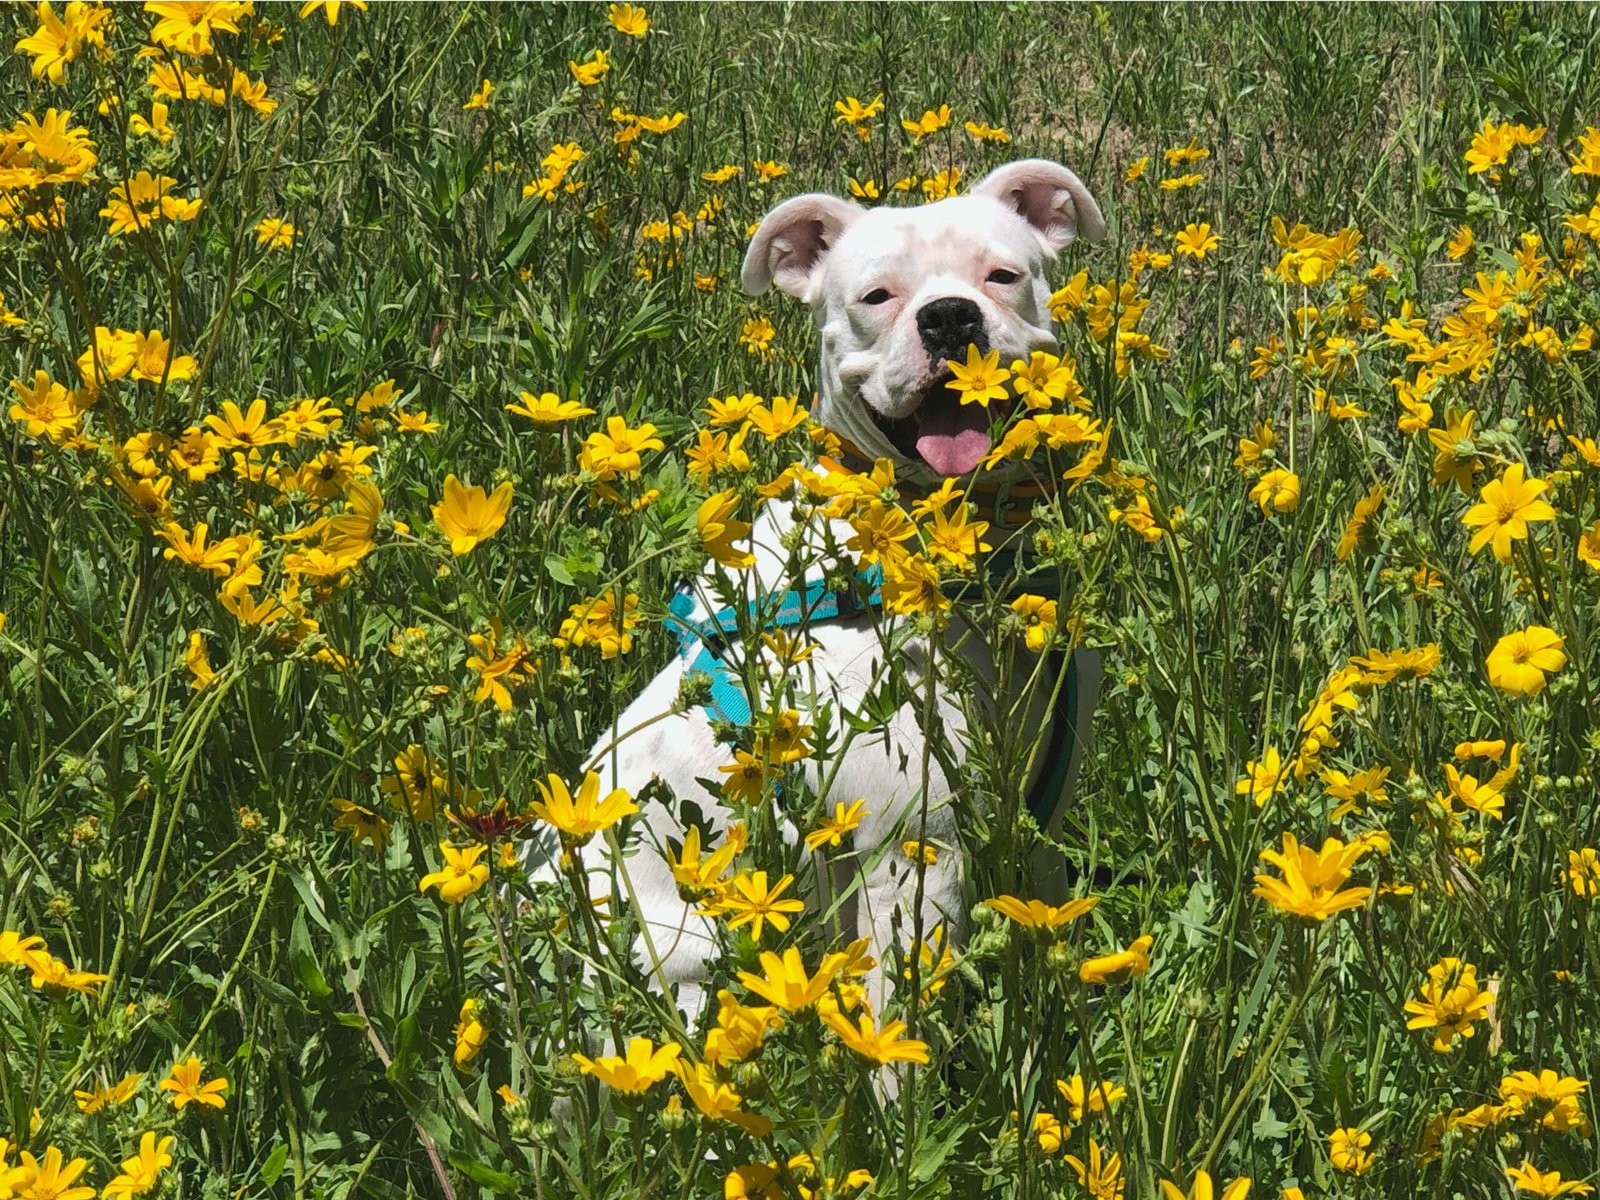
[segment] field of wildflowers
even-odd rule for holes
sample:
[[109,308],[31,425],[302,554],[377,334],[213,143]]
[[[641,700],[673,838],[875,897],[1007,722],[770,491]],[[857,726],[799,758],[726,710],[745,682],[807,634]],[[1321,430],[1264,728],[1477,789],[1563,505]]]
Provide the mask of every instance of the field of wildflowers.
[[[1590,1083],[1600,1065],[1597,677],[1600,673],[1600,12],[1578,7],[532,6],[68,1],[13,5],[0,143],[0,339],[10,383],[0,422],[0,1200],[146,1196],[931,1197],[1581,1196],[1600,1178]],[[901,495],[891,470],[819,472],[840,447],[808,420],[815,339],[801,305],[739,292],[738,261],[763,212],[803,190],[909,205],[960,192],[998,163],[1049,156],[1084,176],[1111,229],[1056,264],[1061,355],[963,367],[964,400],[1015,399],[983,467],[934,496]],[[1035,748],[991,716],[947,756],[968,863],[966,929],[904,927],[890,1004],[865,1002],[862,958],[814,877],[886,853],[922,872],[947,849],[918,829],[884,847],[854,841],[873,800],[808,785],[909,696],[894,650],[961,615],[1030,658],[1079,644],[1102,650],[1107,678],[1077,793],[1051,852],[1071,864],[1074,898],[1046,905],[1027,863],[1043,834],[1019,804]],[[764,504],[848,519],[857,536],[799,565],[882,571],[885,673],[866,710],[840,713],[816,697],[805,633],[742,621],[729,640],[756,717],[700,797],[603,792],[586,755],[677,646],[665,615],[680,581],[746,603],[750,524]],[[581,881],[602,843],[658,857],[720,926],[711,1012],[689,1025],[630,951],[639,927],[624,856],[602,903]],[[1026,526],[992,529],[963,498],[999,463],[1023,463],[1044,487]],[[699,814],[682,845],[647,844],[636,814],[662,802]],[[1018,550],[1058,586],[1019,594],[987,562]]]

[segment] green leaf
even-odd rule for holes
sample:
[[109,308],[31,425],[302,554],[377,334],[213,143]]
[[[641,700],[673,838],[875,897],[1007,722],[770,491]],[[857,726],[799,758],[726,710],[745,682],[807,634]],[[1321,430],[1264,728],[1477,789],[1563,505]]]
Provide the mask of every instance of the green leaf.
[[448,1155],[447,1162],[473,1181],[498,1194],[518,1194],[519,1184],[515,1178],[503,1172],[492,1169],[480,1163],[461,1152],[454,1152]]
[[269,1187],[275,1184],[281,1175],[285,1166],[288,1154],[288,1144],[279,1142],[269,1154],[262,1166],[260,1172],[260,1179]]

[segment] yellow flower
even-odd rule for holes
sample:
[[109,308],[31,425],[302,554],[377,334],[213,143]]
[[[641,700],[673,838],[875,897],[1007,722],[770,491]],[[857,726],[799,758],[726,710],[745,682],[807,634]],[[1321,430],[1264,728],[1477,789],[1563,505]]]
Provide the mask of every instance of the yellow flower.
[[229,538],[207,544],[208,530],[205,522],[197,523],[191,534],[173,522],[157,531],[157,535],[168,542],[168,548],[163,551],[163,557],[169,560],[175,559],[224,578],[232,573],[232,564],[238,559],[240,551],[235,539]]
[[624,788],[613,789],[602,801],[600,794],[600,776],[592,770],[586,773],[574,797],[561,777],[551,772],[547,782],[535,782],[544,800],[530,805],[532,813],[559,832],[564,842],[581,845],[595,834],[615,824],[624,817],[640,811]]
[[44,940],[36,935],[24,935],[14,930],[2,930],[0,934],[0,964],[23,968],[28,965],[33,955],[47,952]]
[[173,1108],[180,1111],[191,1102],[221,1110],[225,1108],[226,1102],[222,1094],[229,1088],[228,1080],[223,1076],[201,1083],[203,1065],[199,1058],[191,1056],[185,1062],[174,1065],[168,1077],[161,1080],[157,1087],[159,1091],[173,1093],[171,1100]]
[[437,421],[430,420],[427,411],[409,412],[396,409],[392,411],[392,416],[398,429],[406,432],[426,434],[436,433],[441,428]]
[[763,715],[758,724],[754,747],[755,756],[775,763],[786,764],[797,762],[809,756],[811,752],[808,740],[812,732],[812,725],[801,722],[798,710],[784,709]]
[[119,1106],[128,1102],[134,1096],[143,1077],[142,1073],[131,1073],[118,1082],[106,1088],[92,1091],[74,1091],[74,1098],[80,1111],[88,1115],[93,1115],[109,1105]]
[[1428,437],[1436,452],[1432,466],[1434,484],[1453,482],[1465,494],[1470,494],[1474,475],[1482,466],[1472,439],[1472,431],[1476,416],[1475,410],[1459,414],[1454,408],[1447,410],[1445,429],[1429,429]]
[[1386,495],[1385,485],[1378,483],[1358,501],[1336,547],[1336,559],[1340,562],[1348,561],[1358,548],[1369,551],[1375,546],[1376,539],[1371,529],[1371,520]]
[[149,0],[144,9],[159,18],[150,31],[150,39],[158,45],[190,57],[202,57],[210,54],[213,48],[212,35],[217,32],[238,33],[238,19],[252,11],[252,4],[232,2],[208,4],[187,0]]
[[808,976],[797,947],[788,947],[781,957],[769,951],[762,951],[759,958],[763,976],[742,971],[738,973],[739,981],[749,990],[786,1012],[798,1012],[811,1007],[825,993],[845,961],[843,954],[828,954],[823,957],[815,974]]
[[1142,935],[1129,944],[1126,949],[1086,960],[1080,965],[1079,974],[1081,982],[1093,985],[1117,984],[1142,975],[1150,969],[1149,951],[1153,945],[1153,936]]
[[1052,1113],[1042,1111],[1035,1114],[1032,1125],[1034,1137],[1042,1152],[1048,1155],[1059,1153],[1071,1134],[1070,1127],[1060,1120]]
[[642,38],[649,32],[650,25],[645,8],[628,3],[613,3],[609,5],[607,18],[610,24],[619,32],[629,37]]
[[930,202],[945,199],[958,193],[962,173],[960,168],[951,166],[923,180],[921,186],[925,199]]
[[814,852],[824,846],[840,847],[844,837],[856,829],[865,817],[871,815],[865,808],[866,799],[857,799],[847,807],[842,801],[836,803],[833,817],[826,820],[805,836],[805,843],[808,849]]
[[987,141],[1002,144],[1008,144],[1011,140],[1009,133],[1003,128],[992,126],[985,122],[976,122],[968,120],[964,124],[964,128],[969,135],[978,141]]
[[909,839],[902,842],[901,849],[905,857],[915,863],[919,862],[928,867],[936,865],[939,857],[937,847],[925,842],[914,839]]
[[974,557],[993,548],[982,539],[990,527],[987,521],[969,521],[965,507],[960,505],[951,516],[942,509],[936,509],[932,514],[930,524],[923,527],[925,539],[925,552],[931,560],[942,560],[955,570],[966,571],[972,567]]
[[440,870],[425,875],[419,882],[419,891],[425,891],[432,886],[437,888],[440,899],[447,903],[457,904],[479,889],[489,880],[490,866],[477,862],[488,847],[480,844],[457,849],[448,842],[439,842],[439,850],[446,863]]
[[198,216],[203,204],[201,199],[186,199],[166,194],[177,184],[177,180],[168,176],[153,176],[142,170],[132,177],[116,184],[99,214],[109,221],[109,232],[113,237],[148,230],[155,222],[161,220],[188,221]]
[[148,333],[136,332],[132,335],[132,364],[130,373],[133,378],[159,384],[163,382],[177,382],[190,379],[198,368],[197,360],[187,355],[172,356],[173,344],[164,338],[161,330],[152,330]]
[[666,860],[679,888],[696,895],[717,889],[722,884],[722,876],[745,845],[745,827],[736,823],[728,832],[720,846],[705,856],[701,857],[701,837],[699,827],[691,825],[686,832],[679,852],[675,858],[669,845],[666,852]]
[[1532,696],[1544,688],[1549,675],[1561,670],[1566,662],[1563,638],[1547,627],[1534,625],[1501,637],[1489,654],[1486,663],[1490,684],[1513,696]]
[[18,41],[14,49],[32,56],[31,72],[34,79],[48,78],[53,85],[65,83],[65,65],[76,60],[82,51],[90,47],[105,52],[105,30],[113,11],[103,4],[69,0],[61,17],[56,16],[47,0],[37,5],[36,15],[41,25],[33,34]]
[[30,984],[33,988],[54,991],[75,991],[86,994],[92,993],[108,979],[108,975],[75,970],[64,962],[41,950],[25,955],[21,965],[31,973]]
[[752,938],[759,943],[765,924],[769,923],[780,932],[786,932],[790,927],[789,914],[801,913],[805,906],[799,898],[778,899],[793,882],[794,876],[786,874],[769,890],[766,871],[741,872],[700,912],[708,916],[732,916],[727,925],[730,930],[747,924],[751,926]]
[[461,1006],[454,1032],[453,1063],[457,1070],[468,1071],[488,1040],[486,1017],[478,1000],[469,997],[464,1000]]
[[1577,547],[1577,556],[1579,560],[1596,571],[1600,571],[1600,519],[1585,529],[1579,539]]
[[62,1150],[50,1145],[41,1160],[25,1150],[20,1152],[18,1165],[8,1170],[0,1169],[0,1187],[19,1200],[95,1200],[95,1188],[87,1186],[73,1186],[87,1167],[87,1160],[80,1157],[64,1163]]
[[1297,474],[1278,468],[1264,473],[1250,491],[1249,498],[1258,503],[1263,513],[1269,515],[1269,508],[1276,513],[1290,513],[1298,506],[1300,495],[1300,480]]
[[91,397],[77,392],[70,392],[61,384],[52,381],[44,370],[35,370],[33,386],[29,387],[18,380],[11,380],[11,386],[21,399],[9,408],[9,418],[24,424],[30,437],[48,437],[59,443],[76,434]]
[[384,776],[381,782],[382,790],[396,802],[404,805],[418,822],[433,820],[437,801],[448,795],[449,785],[443,772],[420,745],[411,744],[394,758],[395,774]]
[[767,765],[758,757],[742,749],[734,749],[734,763],[719,766],[718,772],[728,777],[722,783],[721,792],[730,803],[751,805],[759,802],[770,774]]
[[1143,177],[1151,160],[1150,155],[1144,155],[1130,162],[1124,172],[1123,178],[1124,182],[1134,182]]
[[488,107],[488,99],[494,88],[493,83],[486,77],[463,106],[463,110],[484,109]]
[[1499,182],[1499,173],[1494,169],[1506,163],[1512,150],[1518,145],[1531,146],[1543,139],[1546,129],[1542,126],[1529,128],[1520,124],[1502,123],[1498,125],[1486,119],[1481,128],[1474,136],[1464,156],[1470,174],[1487,173],[1491,181]]
[[1406,1029],[1435,1029],[1433,1048],[1440,1053],[1448,1052],[1457,1037],[1470,1038],[1474,1035],[1473,1021],[1489,1019],[1489,1010],[1493,1001],[1492,995],[1479,989],[1474,965],[1453,957],[1444,957],[1428,969],[1428,981],[1421,986],[1421,999],[1407,1001],[1403,1008],[1411,1016]]
[[759,1049],[768,1029],[781,1027],[783,1023],[775,1008],[770,1006],[754,1007],[740,1004],[729,990],[718,991],[719,1010],[715,1025],[706,1033],[705,1056],[708,1064],[714,1066],[743,1060]]
[[1284,832],[1282,852],[1269,848],[1262,850],[1259,857],[1280,868],[1283,879],[1264,874],[1255,874],[1255,893],[1283,912],[1320,922],[1342,911],[1365,904],[1373,889],[1369,887],[1342,888],[1355,864],[1370,847],[1359,841],[1347,845],[1335,838],[1327,838],[1319,852],[1301,845],[1292,833]]
[[234,401],[223,401],[221,415],[208,415],[204,422],[212,430],[218,445],[224,448],[259,448],[283,442],[285,438],[282,425],[276,420],[267,418],[267,401],[257,397],[243,412]]
[[337,797],[330,800],[330,805],[339,815],[333,820],[333,827],[350,833],[353,843],[358,845],[364,841],[369,842],[374,849],[382,849],[389,837],[390,822],[376,811],[346,799]]
[[1247,763],[1246,776],[1236,782],[1235,791],[1239,795],[1250,794],[1259,808],[1281,790],[1287,768],[1277,747],[1269,747],[1261,760]]
[[1186,255],[1201,261],[1209,253],[1216,250],[1220,244],[1220,237],[1213,232],[1210,223],[1190,223],[1175,236],[1174,249],[1179,255]]
[[558,637],[552,641],[559,647],[581,647],[594,645],[600,648],[603,659],[608,660],[630,651],[633,645],[631,632],[639,623],[637,612],[638,596],[632,592],[622,596],[612,589],[600,596],[589,598],[570,607],[571,616],[563,621]]
[[202,690],[215,681],[215,675],[208,658],[206,640],[198,630],[190,632],[185,657],[185,664],[192,676],[191,688],[197,691]]
[[1036,899],[1025,900],[1009,895],[1001,895],[984,902],[989,908],[1026,928],[1034,930],[1056,930],[1092,910],[1099,901],[1099,897],[1088,897],[1072,900],[1058,906],[1053,906]]
[[157,1186],[161,1172],[173,1162],[170,1149],[176,1139],[170,1135],[158,1139],[155,1132],[145,1132],[142,1137],[138,1153],[122,1162],[121,1173],[110,1180],[101,1193],[102,1200],[117,1200],[144,1194]]
[[368,7],[368,0],[305,0],[298,12],[299,19],[303,20],[312,14],[320,10],[329,26],[337,26],[342,7],[346,5],[358,11],[366,11]]
[[1462,522],[1477,529],[1468,546],[1473,555],[1492,542],[1495,557],[1502,562],[1510,562],[1512,541],[1529,537],[1529,522],[1552,520],[1557,511],[1539,496],[1548,487],[1544,481],[1525,477],[1522,463],[1514,463],[1507,467],[1501,478],[1485,484],[1481,492],[1482,500],[1465,514]]
[[1253,1184],[1249,1177],[1238,1177],[1217,1195],[1211,1176],[1203,1169],[1196,1172],[1190,1191],[1186,1193],[1176,1185],[1166,1180],[1161,1181],[1162,1197],[1166,1200],[1245,1200]]
[[458,556],[466,554],[493,535],[504,525],[513,495],[513,485],[509,480],[502,482],[491,494],[476,485],[463,486],[453,472],[446,477],[442,502],[432,506],[433,517],[440,530],[450,541],[452,553]]
[[757,1138],[765,1138],[771,1131],[772,1121],[768,1118],[741,1109],[741,1096],[731,1084],[718,1079],[715,1067],[707,1064],[692,1064],[681,1059],[675,1065],[675,1073],[697,1109],[709,1119],[732,1121]]
[[896,1020],[877,1028],[871,1015],[863,1012],[855,1025],[837,1010],[824,1012],[822,1018],[848,1048],[880,1065],[896,1062],[929,1063],[928,1045],[920,1040],[900,1038],[907,1027],[904,1022]]
[[1589,1088],[1586,1082],[1546,1068],[1536,1073],[1527,1070],[1514,1072],[1504,1077],[1499,1086],[1500,1096],[1515,1116],[1536,1108],[1544,1113],[1539,1124],[1553,1132],[1579,1131],[1582,1136],[1588,1137],[1588,1121],[1578,1102],[1578,1097]]
[[755,563],[755,555],[750,551],[737,548],[733,543],[749,537],[752,527],[750,523],[738,519],[733,515],[739,503],[737,492],[726,490],[709,495],[698,507],[695,526],[703,548],[718,564],[735,569],[747,568]]
[[641,1095],[674,1072],[680,1056],[680,1044],[670,1041],[657,1048],[651,1039],[640,1037],[629,1040],[625,1057],[609,1056],[593,1059],[576,1053],[571,1056],[584,1074],[591,1075],[615,1090],[630,1095]]
[[1113,1104],[1126,1097],[1126,1088],[1102,1079],[1093,1089],[1087,1089],[1083,1077],[1077,1073],[1068,1080],[1055,1080],[1057,1090],[1068,1105],[1071,1121],[1082,1122],[1086,1115],[1108,1112]]
[[976,345],[969,344],[965,364],[950,360],[946,365],[954,378],[945,385],[948,389],[958,392],[961,404],[976,403],[987,406],[991,399],[1004,399],[1008,394],[1006,386],[1011,374],[1009,369],[999,366],[999,349],[994,349],[985,354],[980,353]]
[[756,174],[759,183],[767,183],[788,175],[788,167],[774,160],[752,160],[752,167]]
[[948,125],[951,115],[949,105],[940,105],[938,110],[925,110],[921,117],[915,120],[901,119],[901,125],[912,137],[914,142],[920,142],[926,137],[943,129]]
[[953,605],[951,598],[942,588],[938,572],[927,560],[918,555],[896,561],[886,557],[882,561],[885,575],[882,592],[885,610],[895,615],[933,614],[936,624],[943,626],[944,615]]
[[642,469],[642,453],[647,450],[663,450],[666,446],[656,435],[656,426],[647,422],[630,429],[622,417],[612,416],[607,418],[606,431],[589,434],[578,457],[581,468],[592,472],[601,482],[610,482],[619,476],[637,479]]
[[1122,1164],[1120,1154],[1114,1153],[1103,1159],[1102,1147],[1092,1138],[1089,1144],[1089,1158],[1087,1163],[1073,1155],[1065,1156],[1064,1161],[1071,1165],[1078,1177],[1081,1186],[1085,1188],[1091,1200],[1122,1200],[1126,1184],[1121,1174]]
[[1376,1164],[1376,1154],[1367,1149],[1373,1141],[1371,1134],[1356,1128],[1344,1128],[1333,1131],[1330,1137],[1329,1159],[1332,1165],[1338,1171],[1360,1175],[1367,1173]]
[[1084,308],[1087,301],[1088,287],[1088,272],[1085,268],[1072,276],[1068,283],[1056,291],[1049,297],[1048,306],[1054,319],[1064,324],[1076,313]]
[[1455,758],[1463,761],[1475,758],[1487,758],[1497,762],[1503,757],[1508,743],[1503,739],[1460,742],[1456,745],[1453,752]]
[[264,218],[254,228],[258,244],[266,246],[271,249],[290,249],[299,231],[291,222],[277,218]]
[[574,80],[582,87],[590,87],[595,85],[611,70],[607,52],[602,49],[595,51],[589,60],[581,63],[569,60],[567,65]]
[[1035,594],[1023,593],[1012,600],[1011,609],[1023,619],[1025,644],[1030,651],[1037,654],[1047,649],[1055,637],[1058,627],[1058,602]]
[[748,418],[751,425],[769,440],[774,440],[798,428],[805,423],[809,415],[808,410],[798,404],[798,396],[773,396],[769,404],[758,403],[750,410]]
[[1469,225],[1461,224],[1452,236],[1446,248],[1447,257],[1453,261],[1458,261],[1465,257],[1472,249],[1475,240],[1473,232]]
[[596,410],[583,406],[578,400],[564,400],[555,392],[544,392],[537,396],[527,391],[520,391],[521,404],[514,403],[505,406],[506,411],[527,417],[539,425],[556,425],[589,415],[593,415]]
[[1593,898],[1600,895],[1600,851],[1589,847],[1571,850],[1568,854],[1567,877],[1573,891],[1578,897]]
[[1350,813],[1361,814],[1363,802],[1369,799],[1378,803],[1388,803],[1388,795],[1385,784],[1391,768],[1384,766],[1359,771],[1353,776],[1333,768],[1323,767],[1321,773],[1328,795],[1341,803],[1329,815],[1330,821],[1338,821]]
[[1437,643],[1429,643],[1420,647],[1385,651],[1370,647],[1366,656],[1352,656],[1350,663],[1362,671],[1361,683],[1384,684],[1400,679],[1424,677],[1432,673],[1441,660],[1441,650]]
[[1554,1197],[1589,1194],[1595,1189],[1585,1182],[1564,1180],[1559,1171],[1542,1172],[1525,1158],[1520,1166],[1505,1168],[1505,1174],[1518,1191],[1541,1197]]

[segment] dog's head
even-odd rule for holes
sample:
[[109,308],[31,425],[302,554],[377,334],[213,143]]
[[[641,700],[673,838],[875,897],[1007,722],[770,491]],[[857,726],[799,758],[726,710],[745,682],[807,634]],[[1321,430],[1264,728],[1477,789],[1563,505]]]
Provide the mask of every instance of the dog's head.
[[1106,228],[1098,206],[1077,175],[1053,162],[1031,158],[998,168],[967,194],[912,208],[882,207],[867,210],[831,194],[809,194],[790,199],[767,214],[751,242],[742,269],[743,286],[756,295],[775,285],[813,305],[821,337],[818,420],[872,457],[887,457],[912,470],[948,477],[973,471],[990,448],[989,426],[996,414],[978,404],[960,404],[947,363],[965,361],[968,346],[1000,351],[1001,364],[1055,347],[1044,269],[1075,236],[1102,237]]

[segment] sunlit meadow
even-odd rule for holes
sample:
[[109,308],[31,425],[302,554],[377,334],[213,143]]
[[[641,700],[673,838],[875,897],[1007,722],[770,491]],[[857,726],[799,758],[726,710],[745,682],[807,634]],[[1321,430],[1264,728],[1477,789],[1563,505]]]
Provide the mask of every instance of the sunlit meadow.
[[[1600,1175],[1591,1085],[1600,1061],[1596,980],[1600,371],[1600,14],[1582,7],[529,6],[71,2],[10,5],[0,153],[0,833],[0,1200],[152,1196],[924,1197],[1581,1196]],[[974,353],[952,386],[996,413],[995,450],[973,475],[930,497],[898,486],[890,468],[830,469],[843,449],[809,420],[815,339],[801,304],[739,290],[742,250],[768,208],[808,189],[905,206],[968,190],[992,166],[1031,155],[1067,163],[1100,199],[1110,236],[1070,246],[1051,276],[1062,353],[1011,364]],[[965,929],[902,927],[889,1002],[870,1005],[828,879],[883,853],[920,872],[954,848],[919,836],[871,847],[853,836],[875,800],[807,786],[909,695],[895,649],[963,617],[1028,663],[1078,645],[1100,650],[1107,672],[1091,743],[1059,840],[1073,899],[1047,906],[1027,861],[1043,835],[1020,801],[1037,748],[980,713],[968,744],[929,743],[953,765],[967,863]],[[685,580],[746,611],[749,522],[768,505],[855,530],[795,567],[882,573],[883,677],[862,712],[819,702],[806,632],[740,617],[727,640],[754,714],[700,797],[602,792],[587,754],[678,647],[667,604]],[[624,855],[598,904],[580,882],[604,845],[668,858],[681,889],[718,922],[710,1011],[689,1024],[631,949],[640,925]],[[1019,464],[1041,485],[1026,525],[1001,528],[973,507],[990,469]],[[642,835],[645,808],[688,801],[725,811],[666,847]]]

